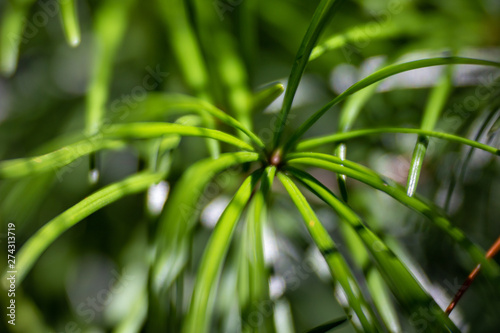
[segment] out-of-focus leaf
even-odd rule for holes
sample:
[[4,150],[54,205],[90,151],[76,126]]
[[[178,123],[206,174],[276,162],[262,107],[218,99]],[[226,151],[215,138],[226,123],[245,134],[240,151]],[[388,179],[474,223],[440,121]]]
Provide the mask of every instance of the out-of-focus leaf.
[[3,75],[8,76],[12,75],[15,71],[17,66],[19,49],[22,42],[29,40],[24,34],[25,22],[31,6],[35,3],[35,0],[15,0],[13,1],[7,1],[4,5],[4,12],[0,19],[0,71]]
[[[37,260],[50,244],[64,232],[91,214],[115,201],[119,200],[125,196],[139,192],[147,189],[150,185],[160,181],[164,175],[159,173],[144,172],[136,174],[116,183],[107,186],[94,193],[81,201],[50,221],[29,238],[17,254],[17,260],[16,264],[17,272],[17,283],[21,282]],[[3,281],[7,281],[4,274]]]
[[[375,93],[378,86],[378,84],[373,84],[348,97],[345,104],[344,104],[340,113],[338,129],[339,132],[348,132],[352,127],[363,107]],[[338,186],[341,191],[342,197],[346,203],[348,200],[348,196],[345,175],[337,175]],[[334,151],[337,156],[342,159],[346,159],[346,151],[347,149],[345,144],[341,142],[337,146]]]
[[[162,21],[166,27],[166,31],[169,36],[168,41],[169,41],[186,83],[194,92],[197,97],[208,102],[214,102],[210,90],[210,85],[208,73],[203,56],[192,27],[189,21],[186,2],[177,0],[169,1],[158,0],[157,2],[160,12],[164,19]],[[220,153],[220,147],[219,143],[212,140],[207,140],[207,145],[212,157],[217,157]],[[205,126],[211,129],[215,129],[215,121],[211,118],[203,111],[200,112],[204,120]]]
[[218,96],[223,104],[227,105],[227,109],[247,128],[252,129],[251,115],[252,99],[248,84],[248,72],[239,51],[239,46],[235,37],[229,31],[228,26],[224,20],[224,15],[221,14],[220,7],[226,4],[201,0],[195,0],[194,12],[197,22],[198,32],[204,53],[208,59],[208,63],[212,65],[213,80],[221,90]]
[[416,69],[442,65],[454,64],[471,65],[476,65],[500,67],[500,63],[496,62],[478,59],[458,57],[438,57],[436,58],[432,58],[413,61],[400,64],[391,65],[379,70],[354,84],[320,109],[304,122],[302,124],[295,132],[287,143],[285,151],[293,147],[306,131],[332,107],[354,93],[388,77],[404,72]]
[[62,22],[67,42],[70,46],[75,47],[79,45],[81,39],[79,23],[77,11],[76,0],[64,0],[59,2],[61,17]]
[[396,133],[401,133],[416,134],[438,138],[466,145],[483,150],[496,155],[500,155],[500,149],[472,140],[458,136],[446,133],[419,129],[387,127],[389,128],[362,129],[357,130],[309,139],[303,141],[297,145],[297,150],[308,150],[327,143],[345,141],[355,138],[377,134]]
[[196,112],[201,113],[205,112],[216,118],[225,124],[234,128],[242,132],[248,136],[254,144],[263,149],[264,145],[260,139],[252,132],[237,120],[206,101],[191,96],[179,94],[149,93],[145,99],[134,107],[132,111],[129,107],[123,107],[115,111],[115,116],[127,121],[127,122],[138,121],[150,121],[165,118],[166,115],[170,115],[183,114],[187,112]]
[[[128,13],[131,6],[135,0],[125,0],[121,1],[111,0],[103,0],[96,14],[93,27],[94,35],[94,51],[92,57],[92,67],[90,79],[86,96],[85,117],[85,133],[88,135],[96,135],[105,121],[105,104],[107,103],[109,95],[109,86],[111,81],[113,64],[116,53],[126,31]],[[90,183],[96,183],[99,177],[99,170],[97,169],[96,154],[92,153],[89,158],[89,177]]]
[[117,140],[104,140],[92,137],[87,140],[83,140],[59,149],[53,152],[39,156],[30,158],[22,158],[4,161],[0,162],[0,178],[16,178],[29,176],[50,171],[56,171],[81,157],[100,150],[107,149],[118,149],[124,147],[124,142]]
[[158,293],[169,288],[183,269],[187,261],[189,250],[189,236],[202,209],[199,202],[203,195],[205,187],[216,174],[231,167],[245,163],[257,161],[259,157],[257,153],[241,152],[221,154],[218,159],[205,159],[189,167],[175,186],[166,203],[159,225],[155,240],[157,248],[155,261],[152,272],[153,284],[153,289]]
[[[457,330],[454,324],[449,320],[445,314],[428,294],[415,279],[411,273],[401,261],[386,245],[381,239],[366,226],[362,222],[358,216],[345,204],[341,202],[338,198],[323,185],[315,179],[306,173],[299,170],[293,169],[293,174],[321,199],[331,206],[345,222],[349,223],[353,230],[358,234],[367,250],[369,251],[383,276],[385,282],[388,284],[397,300],[402,304],[408,315],[418,312],[420,308],[431,309],[435,309],[436,318],[440,321],[440,327],[435,327],[436,331],[444,332],[448,332],[448,328],[453,328],[453,332]],[[379,300],[381,295],[376,293],[371,296],[378,300],[377,304],[385,304],[387,300]],[[387,309],[379,309],[383,311],[387,311]]]
[[146,138],[152,138],[170,134],[186,136],[204,137],[221,141],[235,146],[247,151],[251,151],[255,150],[252,146],[233,136],[221,131],[177,124],[165,123],[157,123],[150,122],[146,123],[135,123],[111,125],[107,129],[102,135],[109,138],[131,138],[135,139]]
[[254,94],[252,108],[254,112],[260,111],[264,109],[283,93],[284,87],[282,83],[276,82],[278,83],[273,83],[265,87],[261,90]]
[[325,333],[330,331],[340,326],[349,320],[346,316],[346,318],[342,318],[334,320],[334,321],[323,324],[312,329],[307,331],[307,333]]
[[130,9],[135,0],[126,0],[122,1],[110,0],[101,1],[100,7],[95,14],[94,24],[95,46],[93,57],[93,66],[86,99],[86,134],[93,135],[97,133],[104,120],[105,108],[109,93],[109,87],[115,55],[125,33],[128,21],[127,17]]

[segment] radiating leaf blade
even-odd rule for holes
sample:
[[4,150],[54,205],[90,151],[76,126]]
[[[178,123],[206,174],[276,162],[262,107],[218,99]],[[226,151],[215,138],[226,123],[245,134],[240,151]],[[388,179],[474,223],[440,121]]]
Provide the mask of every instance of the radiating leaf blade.
[[[448,328],[453,328],[454,332],[458,330],[434,301],[416,280],[411,273],[406,267],[378,236],[367,227],[361,220],[348,206],[342,202],[330,191],[318,181],[303,171],[292,169],[292,173],[296,177],[314,193],[336,211],[339,216],[343,218],[343,221],[347,222],[358,235],[376,263],[386,283],[388,284],[397,300],[402,304],[408,315],[418,312],[420,308],[435,309],[436,317],[440,322],[441,326],[439,331],[444,332],[448,332]],[[434,328],[438,331],[438,326]],[[377,296],[373,293],[372,297]]]
[[102,133],[105,138],[131,138],[136,139],[143,138],[152,138],[170,134],[185,136],[205,137],[228,143],[244,150],[253,151],[253,147],[245,142],[233,136],[221,131],[204,128],[168,123],[157,123],[150,122],[146,123],[136,123],[112,125],[108,127],[105,133]]
[[324,144],[335,142],[339,142],[370,135],[377,135],[391,133],[398,133],[415,134],[438,138],[466,145],[483,150],[492,154],[500,156],[500,149],[472,140],[451,134],[440,132],[419,129],[405,128],[387,127],[385,128],[378,128],[355,130],[343,133],[339,133],[305,140],[298,144],[296,148],[297,151],[309,150]]
[[318,39],[326,24],[336,11],[343,0],[322,0],[317,7],[309,26],[296,55],[288,81],[284,99],[278,122],[278,127],[273,140],[275,149],[279,145],[282,133],[297,89],[301,78],[304,72],[313,48],[316,44]]
[[259,169],[246,179],[224,211],[217,224],[204,252],[197,275],[190,306],[182,330],[183,333],[202,333],[207,332],[211,318],[213,297],[217,287],[216,283],[221,270],[222,265],[227,252],[237,223],[239,219],[250,199],[255,186],[262,173]]
[[336,163],[329,155],[316,153],[304,153],[304,155],[295,155],[293,159],[286,162],[291,165],[307,165],[326,169],[338,173],[346,174],[347,176],[360,181],[376,189],[386,193],[401,203],[415,211],[425,216],[446,234],[454,240],[467,252],[474,261],[481,264],[490,278],[497,278],[500,274],[500,269],[496,263],[486,260],[484,256],[484,251],[470,240],[462,230],[451,224],[449,220],[442,214],[438,208],[426,202],[418,196],[408,197],[404,188],[400,185],[394,182],[376,175],[374,172],[370,173],[350,168],[349,165],[355,165],[356,163],[349,161],[343,161],[343,166]]
[[[358,283],[352,272],[337,248],[335,244],[298,188],[289,177],[279,171],[278,177],[290,196],[303,217],[306,227],[315,243],[324,257],[329,267],[332,279],[338,283],[346,297],[349,307],[344,309],[347,315],[357,319],[350,319],[357,331],[364,332],[380,332],[378,323],[373,311],[368,303],[364,298]],[[357,325],[358,321],[360,326]]]
[[187,112],[196,112],[202,114],[205,112],[227,125],[236,129],[247,135],[254,144],[263,150],[264,145],[261,139],[237,120],[211,104],[201,99],[187,95],[171,93],[149,93],[145,99],[139,103],[132,109],[128,107],[123,107],[116,111],[116,116],[128,122],[141,121],[164,120],[168,115],[184,114]]
[[385,67],[357,82],[324,106],[304,122],[295,132],[285,146],[286,147],[285,151],[293,147],[306,131],[332,107],[342,101],[347,97],[358,91],[386,78],[394,75],[416,69],[442,65],[454,64],[471,65],[480,65],[485,66],[500,67],[500,63],[496,62],[478,59],[458,57],[439,57],[435,58],[431,58],[413,61],[400,64],[396,64]]

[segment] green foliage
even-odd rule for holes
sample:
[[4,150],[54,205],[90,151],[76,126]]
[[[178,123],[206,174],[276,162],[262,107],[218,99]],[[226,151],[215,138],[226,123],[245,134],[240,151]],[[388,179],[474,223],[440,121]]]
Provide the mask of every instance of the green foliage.
[[[0,70],[7,78],[0,85],[0,129],[0,219],[3,230],[16,224],[15,266],[2,259],[2,306],[9,304],[7,279],[15,267],[19,326],[2,323],[9,331],[111,330],[115,332],[326,332],[338,329],[360,332],[458,332],[467,327],[476,332],[488,332],[500,325],[493,309],[500,303],[500,267],[493,257],[498,245],[485,252],[500,232],[495,195],[499,195],[499,63],[471,50],[500,47],[497,36],[488,35],[500,14],[491,3],[406,1],[242,1],[160,0],[142,3],[130,0],[40,2],[17,0],[0,5]],[[478,263],[482,270],[470,297],[458,306],[460,313],[450,318],[444,308],[461,285],[449,287],[449,281],[462,281]],[[373,57],[382,58],[367,76],[350,79],[342,70],[355,71],[368,65]],[[455,77],[466,68],[483,68],[466,84]],[[51,20],[56,15],[61,19],[60,38],[54,36]],[[420,86],[417,70],[435,78]],[[335,94],[338,80],[349,88]],[[281,107],[274,105],[284,91]],[[288,76],[287,86],[276,80]],[[102,271],[91,275],[93,266]]]

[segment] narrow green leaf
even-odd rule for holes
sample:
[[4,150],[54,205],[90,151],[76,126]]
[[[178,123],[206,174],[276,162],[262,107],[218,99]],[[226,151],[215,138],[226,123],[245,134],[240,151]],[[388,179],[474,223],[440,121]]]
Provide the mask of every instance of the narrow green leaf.
[[[338,129],[340,133],[349,131],[352,127],[363,107],[375,93],[378,86],[378,84],[374,84],[348,97],[340,113]],[[338,186],[341,191],[342,197],[346,203],[348,200],[348,196],[345,175],[337,175]],[[346,152],[347,148],[345,144],[340,142],[334,150],[336,155],[342,159],[346,159]]]
[[24,28],[27,16],[31,7],[35,0],[26,0],[24,1],[17,0],[13,1],[7,1],[4,5],[4,12],[0,21],[0,73],[5,76],[10,76],[16,71],[19,50],[21,42],[27,41],[28,39],[24,34]]
[[165,135],[172,134],[186,136],[206,137],[227,143],[248,151],[254,151],[253,147],[245,142],[233,136],[221,131],[169,123],[137,123],[110,125],[102,135],[108,138],[132,138],[134,139],[159,137]]
[[[354,45],[367,38],[367,31],[370,31],[369,36],[370,41],[375,41],[410,35],[417,35],[421,29],[419,26],[423,23],[413,19],[409,23],[401,22],[397,22],[393,19],[384,21],[382,22],[376,19],[370,22],[353,27],[342,33],[333,35],[314,48],[311,54],[309,61],[314,60],[327,52],[345,47],[349,47],[349,44]],[[407,21],[409,16],[404,16]],[[372,28],[377,25],[377,29]]]
[[[103,0],[96,13],[93,27],[94,37],[94,45],[92,57],[92,68],[85,101],[85,133],[88,135],[96,135],[101,128],[105,119],[105,104],[107,103],[109,95],[109,86],[111,81],[113,64],[117,50],[125,33],[129,9],[135,0],[126,0],[122,1],[110,0]],[[96,154],[92,153],[89,158],[89,180],[91,184],[96,183],[99,177],[99,172],[97,168],[97,159]]]
[[187,333],[202,333],[208,331],[211,318],[213,297],[217,286],[217,281],[237,223],[243,211],[247,205],[251,197],[254,188],[263,171],[258,170],[245,180],[233,198],[224,211],[217,224],[204,252],[198,272],[189,309],[183,327],[182,332]]
[[189,235],[192,230],[205,202],[200,201],[207,200],[204,189],[214,176],[226,169],[245,163],[254,162],[260,158],[257,153],[240,152],[222,154],[216,159],[209,158],[196,163],[187,169],[172,190],[166,203],[155,238],[155,244],[157,244],[156,257],[152,272],[153,282],[153,289],[157,292],[168,289],[186,264],[189,251]]
[[[87,197],[58,216],[50,221],[29,238],[18,253],[16,265],[17,271],[17,282],[20,283],[43,252],[64,232],[88,216],[100,209],[128,195],[140,192],[145,190],[151,185],[160,181],[164,175],[158,173],[145,172],[136,174],[116,183],[107,186]],[[7,281],[4,274],[3,281]]]
[[[449,184],[444,205],[444,210],[448,213],[450,206],[452,197],[455,187],[459,182],[463,182],[467,170],[472,159],[473,154],[475,150],[470,146],[467,154],[457,163],[456,170],[452,170]],[[478,128],[471,128],[471,132],[476,132],[472,140],[479,141],[485,134],[490,135],[499,122],[500,118],[499,117],[489,130],[487,129],[495,117],[498,117],[498,112],[500,109],[500,100],[496,100],[493,98],[487,107],[489,110],[487,115]]]
[[481,264],[490,278],[494,279],[498,277],[500,273],[500,269],[496,263],[485,259],[483,250],[469,239],[459,228],[451,224],[449,220],[442,214],[438,208],[416,195],[412,197],[408,197],[405,190],[401,185],[380,176],[373,172],[363,172],[361,167],[358,166],[357,170],[349,166],[357,164],[350,161],[342,161],[342,165],[336,164],[336,160],[329,155],[316,153],[306,153],[302,154],[297,154],[287,162],[290,165],[304,165],[318,167],[338,173],[346,174],[347,176],[362,182],[376,189],[386,193],[401,203],[415,211],[425,216],[466,251],[475,262]]
[[274,143],[273,150],[277,148],[280,143],[281,136],[297,89],[301,78],[304,72],[313,48],[316,44],[319,37],[329,19],[331,19],[342,2],[342,0],[322,0],[317,7],[306,33],[302,41],[296,56],[288,81],[284,99],[278,122],[278,127],[273,140]]
[[118,124],[107,127],[105,132],[59,149],[53,152],[43,155],[31,158],[24,158],[4,161],[0,162],[0,178],[16,178],[45,172],[58,169],[85,155],[105,149],[115,149],[123,147],[124,142],[112,139],[123,138],[143,139],[161,137],[165,135],[197,136],[205,137],[225,142],[245,150],[253,151],[253,147],[235,137],[219,131],[177,124],[163,123],[132,123],[130,124]]
[[93,29],[95,37],[95,46],[92,60],[93,66],[90,80],[86,97],[86,130],[87,134],[92,135],[96,134],[101,126],[104,118],[105,108],[109,93],[109,85],[111,78],[114,58],[126,30],[128,20],[127,17],[131,6],[135,0],[126,0],[122,1],[108,0],[104,0],[96,12]]
[[[458,330],[436,303],[420,285],[402,262],[375,233],[373,233],[349,207],[338,199],[334,194],[318,181],[307,173],[296,169],[291,169],[292,174],[322,200],[334,209],[343,220],[349,224],[354,232],[358,235],[376,263],[384,279],[391,289],[393,294],[405,309],[408,315],[418,312],[420,308],[432,309],[441,325],[440,327],[435,327],[436,331],[444,332],[448,332],[448,328],[453,328],[453,332],[458,332]],[[373,300],[380,300],[377,294],[372,294]],[[388,309],[385,308],[380,312],[382,316]],[[385,305],[388,301],[384,299],[380,303]],[[369,282],[377,282],[372,279]]]
[[379,81],[396,74],[416,69],[435,66],[451,64],[476,65],[500,67],[500,63],[496,62],[478,59],[458,57],[436,57],[438,58],[433,58],[418,60],[400,64],[391,65],[379,70],[365,78],[357,82],[324,106],[304,122],[296,131],[285,145],[286,151],[293,147],[306,131],[332,107],[342,101],[347,97],[352,94]]
[[57,175],[60,181],[66,174],[55,174],[45,173],[37,176],[21,179],[16,179],[0,181],[0,221],[8,221],[15,217],[16,227],[17,231],[20,235],[32,231],[32,223],[40,213],[40,209],[52,189]]
[[[440,80],[433,90],[426,106],[422,120],[421,127],[422,130],[433,130],[438,119],[443,109],[451,91],[452,85],[452,72],[449,67],[444,76],[442,76]],[[429,139],[427,136],[419,135],[413,153],[407,180],[407,196],[413,196],[416,191],[421,170],[427,149]]]
[[76,0],[65,0],[63,1],[59,1],[60,10],[61,18],[65,34],[67,41],[70,46],[75,47],[79,45],[81,40],[79,23],[77,11]]
[[252,108],[253,112],[262,111],[282,94],[284,90],[283,83],[277,82],[268,85],[256,93],[254,94]]
[[176,0],[165,1],[161,0],[157,0],[157,5],[163,18],[162,22],[167,27],[166,31],[169,36],[169,41],[175,56],[177,62],[180,66],[184,79],[189,87],[194,90],[195,94],[201,98],[210,101],[208,72],[202,54],[192,27],[188,19],[188,15],[185,2]]
[[338,129],[342,132],[346,132],[350,130],[353,126],[355,121],[359,115],[362,109],[366,104],[369,99],[374,95],[379,84],[375,83],[353,94],[346,99],[346,102],[342,109],[340,113]]
[[410,167],[408,173],[406,191],[407,189],[407,195],[411,197],[415,194],[417,187],[421,169],[422,168],[429,141],[427,136],[419,135],[414,149],[412,154],[412,158],[410,162]]
[[[248,297],[244,298],[240,297],[240,305],[242,313],[242,323],[248,323],[251,318],[250,315],[259,311],[259,306],[265,302],[270,302],[269,287],[269,273],[265,267],[263,241],[263,231],[267,213],[266,208],[266,198],[271,187],[276,169],[274,166],[270,166],[265,169],[260,188],[254,195],[250,205],[246,223],[246,230],[243,236],[243,253],[242,264],[247,269],[238,271],[239,278],[240,290],[248,291]],[[243,332],[271,332],[271,314],[267,314],[259,325],[244,325],[242,328]],[[248,285],[240,285],[246,282]]]
[[[176,60],[183,75],[182,76],[189,88],[193,90],[196,96],[205,101],[209,102],[213,102],[210,90],[210,85],[208,71],[200,48],[194,32],[189,20],[187,9],[187,3],[183,1],[175,0],[166,1],[162,0],[158,0],[157,5],[163,18],[162,23],[164,23],[169,37],[168,40],[174,53]],[[218,156],[220,152],[220,145],[212,140],[207,140],[207,145],[212,157]],[[209,117],[204,111],[200,111],[205,122],[205,126],[211,129],[215,129],[215,121]]]
[[397,133],[418,134],[420,135],[434,137],[466,145],[483,150],[495,155],[500,155],[500,149],[472,140],[467,139],[462,137],[446,133],[419,129],[386,127],[388,128],[383,128],[365,129],[357,130],[314,138],[305,140],[298,144],[296,148],[298,150],[308,150],[327,143],[344,141],[360,137],[378,134]]
[[[315,243],[324,257],[330,269],[332,279],[338,283],[347,300],[349,308],[344,308],[347,315],[351,317],[351,321],[356,330],[363,332],[379,332],[380,330],[375,316],[369,304],[364,298],[357,281],[343,257],[338,250],[335,244],[300,191],[290,178],[281,172],[279,172],[278,177],[292,199],[302,216],[306,227]],[[345,306],[340,300],[338,301],[341,305]]]
[[53,152],[39,156],[30,158],[22,158],[4,161],[0,162],[0,178],[16,178],[29,176],[50,171],[56,171],[60,168],[69,164],[79,158],[88,154],[105,149],[118,149],[124,147],[124,142],[116,140],[103,140],[102,138],[92,137],[87,140],[83,140],[59,149]]
[[133,110],[128,107],[123,107],[115,112],[115,116],[124,119],[128,122],[132,121],[145,120],[149,121],[159,119],[163,119],[168,115],[183,114],[191,111],[199,113],[206,112],[227,125],[237,129],[248,136],[256,146],[263,150],[265,146],[261,140],[256,135],[237,120],[211,104],[201,99],[190,96],[179,94],[149,93],[146,98],[135,106]]
[[196,19],[198,31],[205,55],[208,59],[208,63],[212,65],[211,69],[213,74],[213,79],[221,89],[219,96],[223,103],[245,127],[251,129],[252,125],[251,117],[252,97],[248,85],[248,80],[247,71],[238,50],[239,45],[234,35],[230,33],[230,26],[226,25],[224,14],[220,9],[221,6],[228,6],[225,4],[201,0],[194,0],[194,11]]

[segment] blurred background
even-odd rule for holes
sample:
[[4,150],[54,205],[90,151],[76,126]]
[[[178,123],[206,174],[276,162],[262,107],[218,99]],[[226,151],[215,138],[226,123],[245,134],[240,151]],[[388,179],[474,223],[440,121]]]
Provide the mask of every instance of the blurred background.
[[[17,326],[7,325],[3,315],[1,331],[24,332],[110,332],[125,324],[132,332],[141,330],[126,322],[133,306],[141,307],[141,288],[147,279],[148,234],[158,217],[152,205],[159,200],[160,210],[166,195],[189,165],[209,155],[199,138],[185,139],[173,156],[170,174],[163,185],[144,194],[129,196],[91,215],[57,239],[46,251],[17,290]],[[500,57],[500,3],[496,0],[468,1],[369,0],[344,2],[318,43],[332,49],[317,50],[298,89],[287,132],[291,131],[332,98],[385,63],[452,54],[498,61]],[[65,42],[59,17],[46,11],[49,1],[40,0],[31,7],[26,25],[29,32],[22,41],[17,70],[11,77],[0,77],[0,160],[34,156],[55,149],[59,138],[84,132],[85,97],[93,71],[94,38],[93,21],[101,1],[77,1],[82,37],[80,46],[72,48]],[[266,259],[271,273],[270,288],[275,314],[284,329],[302,332],[344,315],[333,294],[324,262],[312,244],[295,208],[282,188],[276,186],[265,234]],[[500,194],[499,159],[484,152],[432,139],[420,177],[418,192],[447,211],[452,222],[487,250],[500,234]],[[445,308],[475,263],[451,240],[422,217],[385,195],[357,182],[347,180],[351,206],[401,256],[441,306]],[[249,1],[218,0],[213,7],[223,27],[230,33],[246,66],[248,84],[254,92],[276,80],[285,84],[296,53],[318,2],[293,0]],[[23,179],[0,180],[1,243],[4,247],[7,223],[15,222],[18,248],[41,226],[103,185],[115,182],[138,171],[142,163],[136,148],[130,147],[117,151],[107,151],[98,155],[100,178],[97,185],[88,184],[89,157],[82,158],[63,169]],[[147,90],[190,93],[171,48],[160,0],[133,3],[126,24],[125,34],[114,59],[107,106],[128,101],[150,72],[162,72],[161,83]],[[436,128],[497,146],[499,142],[498,70],[476,66],[454,66],[453,71],[453,90]],[[390,126],[418,127],[430,92],[445,68],[435,67],[401,74],[384,81],[363,108],[354,128]],[[416,136],[391,134],[350,140],[346,156],[405,185]],[[479,276],[451,316],[464,332],[496,332],[500,324],[500,297],[497,281],[489,281]],[[236,171],[222,180],[217,178],[201,204],[202,214],[194,236],[193,258],[188,272],[193,272],[216,220],[243,178]],[[238,317],[232,310],[236,254],[232,250],[223,273],[214,326],[229,333]],[[312,205],[346,257],[352,257],[354,250],[344,245],[337,218],[326,206],[311,196]],[[282,97],[265,109],[253,113],[254,131],[265,140],[270,138],[266,130],[281,106]],[[308,132],[309,136],[331,133],[338,127],[338,106]],[[425,313],[409,319],[401,315],[399,331],[429,331],[419,323]],[[335,174],[312,169],[314,175],[338,193]],[[250,30],[255,46],[250,49],[239,43]],[[216,105],[224,108],[224,90],[217,92]],[[244,13],[254,10],[254,21],[248,22]],[[0,13],[4,13],[8,1],[0,0]],[[347,324],[337,332],[355,332]],[[262,315],[269,313],[269,304],[262,304]],[[36,19],[46,12],[47,22]],[[333,145],[322,149],[331,154]],[[212,72],[209,81],[219,80]],[[6,255],[0,256],[3,268]]]

